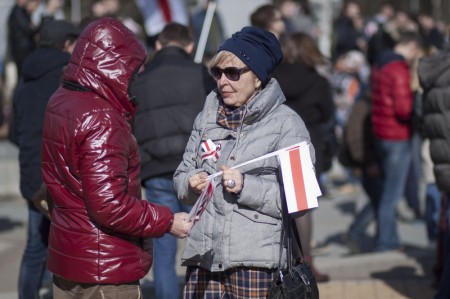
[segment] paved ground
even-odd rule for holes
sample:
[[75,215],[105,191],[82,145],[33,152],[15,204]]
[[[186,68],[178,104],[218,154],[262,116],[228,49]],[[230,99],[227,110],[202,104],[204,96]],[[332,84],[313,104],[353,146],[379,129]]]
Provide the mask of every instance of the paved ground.
[[[330,282],[320,284],[319,288],[322,299],[358,299],[379,299],[396,298],[431,299],[435,291],[431,287],[432,280],[431,267],[434,261],[434,251],[428,247],[423,223],[400,223],[399,228],[401,237],[406,249],[404,252],[394,252],[379,254],[370,253],[373,231],[373,226],[369,230],[367,236],[361,240],[365,252],[358,254],[350,255],[347,247],[343,244],[342,237],[354,214],[367,200],[358,188],[355,193],[347,194],[340,193],[336,190],[331,190],[334,195],[329,199],[320,200],[320,207],[314,213],[314,235],[315,241],[328,244],[315,260],[318,269],[329,274],[331,278]],[[16,289],[18,270],[25,239],[26,211],[24,202],[18,195],[17,153],[14,147],[5,142],[0,140],[0,299],[17,299]],[[152,286],[152,274],[150,273],[142,282],[146,299],[154,298]],[[180,282],[183,278],[184,271],[183,267],[178,267]],[[400,210],[403,214],[407,214],[407,210],[402,206]],[[334,169],[333,174],[339,173],[339,169]],[[42,289],[42,294],[47,293],[46,289]],[[180,241],[180,248],[184,245]]]

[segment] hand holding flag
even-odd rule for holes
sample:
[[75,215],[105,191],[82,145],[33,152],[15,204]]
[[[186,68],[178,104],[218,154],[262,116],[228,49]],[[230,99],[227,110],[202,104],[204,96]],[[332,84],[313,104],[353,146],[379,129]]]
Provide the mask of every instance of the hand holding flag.
[[[322,195],[319,185],[316,178],[313,165],[310,156],[309,145],[304,141],[299,143],[265,155],[256,158],[231,167],[230,169],[235,169],[270,157],[277,156],[281,167],[282,177],[285,195],[289,213],[294,213],[318,207],[318,202],[317,198]],[[208,176],[209,183],[200,196],[189,215],[189,221],[196,218],[199,218],[204,211],[208,203],[211,199],[215,188],[215,178],[223,174],[223,170]]]
[[194,206],[191,210],[186,221],[190,222],[191,221],[199,219],[201,215],[205,210],[207,205],[211,199],[216,185],[214,178],[210,180],[207,186],[203,190],[199,197]]

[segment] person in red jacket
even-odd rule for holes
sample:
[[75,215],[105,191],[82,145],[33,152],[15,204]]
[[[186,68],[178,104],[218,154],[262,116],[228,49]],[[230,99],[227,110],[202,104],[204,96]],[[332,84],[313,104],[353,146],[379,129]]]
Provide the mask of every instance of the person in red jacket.
[[392,50],[386,50],[379,55],[372,69],[371,82],[372,104],[372,122],[376,140],[376,149],[381,161],[383,177],[383,189],[377,213],[377,233],[375,251],[385,251],[401,249],[400,242],[397,231],[396,214],[396,206],[403,194],[411,157],[411,122],[413,102],[413,97],[411,89],[410,70],[408,62],[412,61],[419,54],[420,42],[417,34],[413,32],[405,32],[400,35],[399,40]]
[[73,298],[74,294],[87,298],[96,298],[101,294],[107,298],[109,294],[120,294],[120,298],[142,298],[139,280],[147,274],[152,264],[152,246],[149,237],[156,238],[168,233],[180,238],[186,237],[193,223],[184,221],[188,215],[184,213],[173,214],[169,208],[152,204],[145,200],[141,200],[141,189],[138,145],[132,131],[132,119],[136,109],[134,99],[129,93],[129,86],[146,59],[146,51],[136,36],[119,21],[112,18],[101,18],[88,25],[80,35],[63,76],[62,84],[50,99],[45,114],[42,151],[42,166],[43,178],[50,196],[51,225],[49,239],[48,268],[53,274],[53,286],[54,298]]

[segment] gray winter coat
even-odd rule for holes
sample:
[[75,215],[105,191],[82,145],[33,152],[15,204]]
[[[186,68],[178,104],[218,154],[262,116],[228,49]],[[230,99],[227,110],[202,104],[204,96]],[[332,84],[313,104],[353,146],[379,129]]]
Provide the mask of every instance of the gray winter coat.
[[[198,266],[211,271],[222,271],[234,267],[248,267],[275,268],[280,265],[281,217],[280,192],[277,157],[273,157],[239,168],[245,174],[244,187],[238,196],[224,191],[220,177],[216,179],[217,185],[212,199],[198,222],[194,224],[186,243],[182,259],[184,266]],[[199,196],[188,189],[188,180],[192,175],[204,171],[211,174],[218,172],[221,165],[233,166],[302,141],[306,141],[311,144],[309,134],[301,118],[292,110],[284,105],[285,98],[277,81],[273,78],[261,92],[247,104],[247,112],[242,124],[236,132],[219,126],[216,121],[219,100],[217,90],[208,95],[203,111],[197,117],[183,159],[174,176],[174,184],[179,197],[184,203],[193,204]],[[201,161],[201,143],[210,138],[216,144],[221,143],[220,158],[216,163],[212,159]],[[311,145],[311,156],[314,162],[314,151]],[[281,264],[285,263],[284,253]]]

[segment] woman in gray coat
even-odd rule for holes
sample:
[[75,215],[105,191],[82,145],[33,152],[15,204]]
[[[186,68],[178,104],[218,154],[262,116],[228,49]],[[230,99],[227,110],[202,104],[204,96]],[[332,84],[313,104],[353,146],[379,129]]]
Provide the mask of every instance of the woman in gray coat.
[[[282,58],[280,44],[272,33],[256,27],[245,27],[223,43],[209,65],[210,72],[217,82],[217,89],[208,95],[203,109],[197,117],[182,161],[174,175],[175,189],[183,202],[193,205],[208,182],[208,175],[223,171],[223,175],[215,180],[216,186],[213,195],[204,212],[193,227],[187,240],[182,258],[183,265],[188,266],[184,291],[184,298],[266,298],[276,268],[285,264],[285,253],[280,261],[282,215],[277,158],[272,157],[235,169],[229,168],[239,164],[303,141],[311,145],[309,134],[303,122],[296,112],[284,105],[285,98],[277,81],[270,76]],[[311,153],[314,159],[314,151],[310,145]]]

